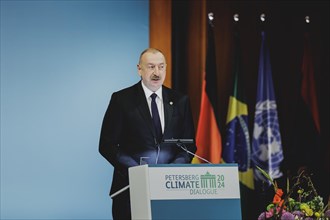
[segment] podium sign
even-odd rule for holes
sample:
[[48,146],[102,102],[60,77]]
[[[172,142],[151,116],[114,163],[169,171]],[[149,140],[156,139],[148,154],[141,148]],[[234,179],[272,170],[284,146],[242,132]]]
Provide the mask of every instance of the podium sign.
[[132,219],[151,219],[155,220],[174,219],[215,219],[220,220],[241,219],[241,211],[238,172],[238,168],[236,164],[184,164],[180,165],[174,164],[168,164],[164,165],[145,165],[133,167],[129,169],[129,176],[131,201]]

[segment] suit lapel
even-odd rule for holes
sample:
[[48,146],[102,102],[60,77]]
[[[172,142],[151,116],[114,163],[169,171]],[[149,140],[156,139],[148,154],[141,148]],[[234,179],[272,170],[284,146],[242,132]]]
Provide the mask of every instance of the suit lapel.
[[147,101],[145,95],[145,94],[141,85],[141,82],[140,82],[136,84],[137,94],[137,98],[136,99],[137,107],[142,117],[147,124],[152,133],[154,137],[156,137],[156,133],[154,128],[150,112]]
[[165,88],[163,87],[163,95],[164,113],[164,118],[165,123],[164,134],[163,136],[165,136],[168,128],[170,127],[171,120],[173,112],[173,107],[174,103],[171,96],[170,97],[169,91]]

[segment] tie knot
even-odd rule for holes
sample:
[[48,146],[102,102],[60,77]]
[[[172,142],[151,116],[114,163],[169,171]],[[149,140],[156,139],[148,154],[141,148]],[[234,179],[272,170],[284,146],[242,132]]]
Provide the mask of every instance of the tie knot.
[[154,102],[155,98],[156,100],[157,95],[158,94],[154,93],[150,96]]

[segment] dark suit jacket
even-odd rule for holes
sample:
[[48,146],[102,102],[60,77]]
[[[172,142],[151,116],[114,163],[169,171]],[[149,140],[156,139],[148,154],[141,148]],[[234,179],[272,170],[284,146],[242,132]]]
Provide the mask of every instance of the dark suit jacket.
[[[148,157],[148,164],[157,164],[182,163],[191,163],[192,156],[175,145],[171,144],[158,144],[156,140],[156,135],[147,101],[140,81],[136,84],[130,87],[117,92],[113,93],[107,110],[104,117],[101,132],[99,147],[100,152],[114,167],[114,172],[112,185],[110,193],[111,194],[128,185],[128,168],[133,166],[140,165],[140,157]],[[165,127],[163,135],[163,139],[195,139],[195,133],[191,111],[190,104],[188,97],[168,88],[163,86],[162,91],[164,106],[164,115]],[[196,145],[192,144],[186,146],[189,151],[195,153],[196,149]]]

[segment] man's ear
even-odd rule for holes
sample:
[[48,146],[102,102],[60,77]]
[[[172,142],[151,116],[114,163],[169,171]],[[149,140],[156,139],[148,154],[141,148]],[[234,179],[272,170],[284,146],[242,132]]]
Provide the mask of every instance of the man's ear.
[[141,77],[141,75],[140,70],[141,72],[141,67],[138,63],[137,65],[138,73]]

